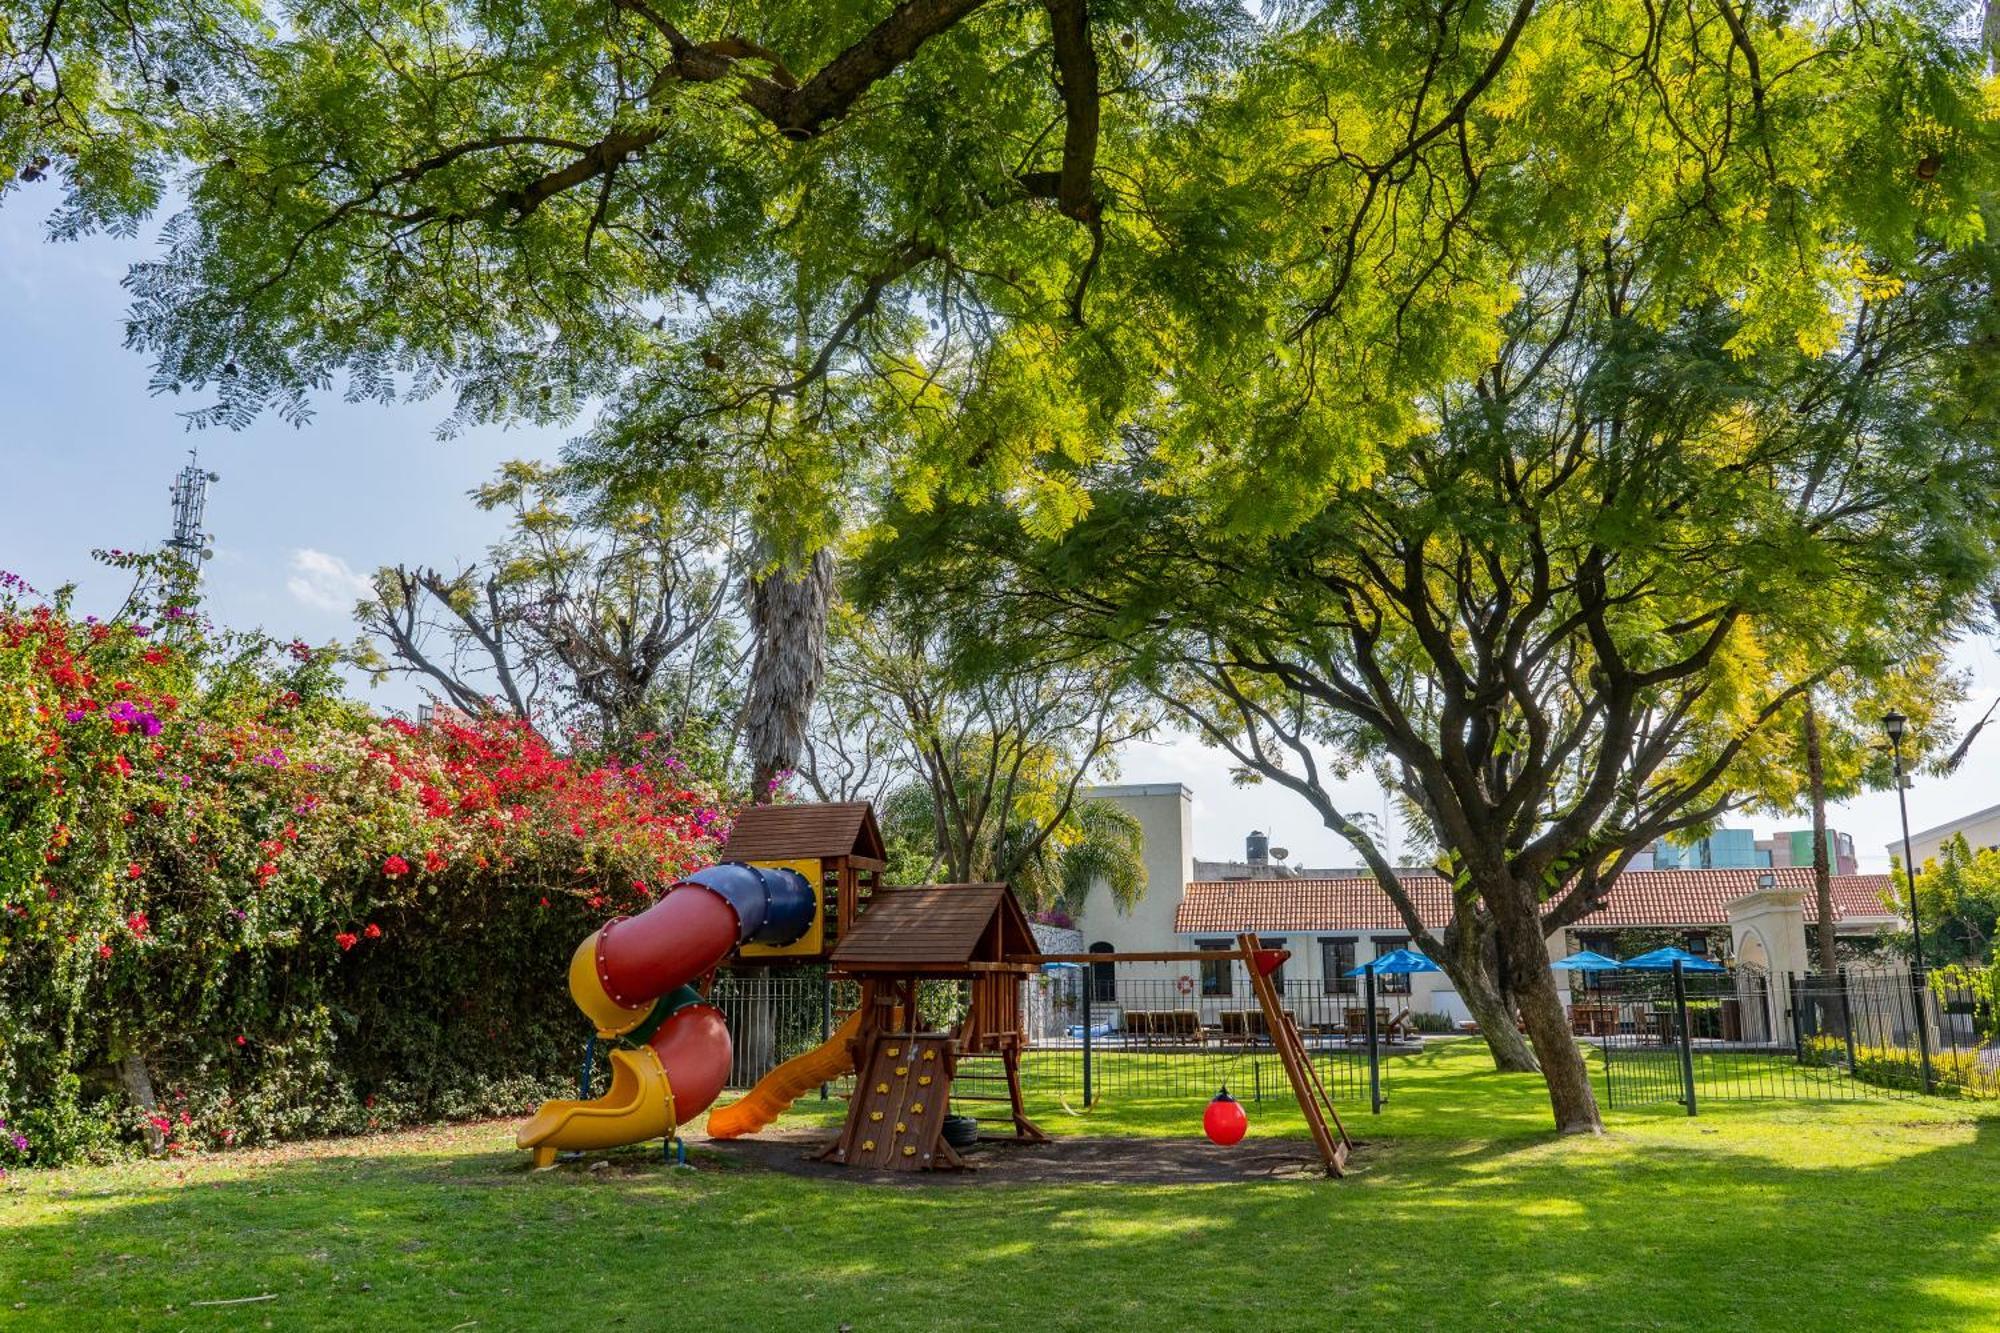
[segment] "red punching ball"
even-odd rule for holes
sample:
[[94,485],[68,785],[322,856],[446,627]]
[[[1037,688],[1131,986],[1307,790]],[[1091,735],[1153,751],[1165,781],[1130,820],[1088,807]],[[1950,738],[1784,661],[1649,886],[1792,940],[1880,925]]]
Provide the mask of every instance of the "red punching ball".
[[1247,1116],[1241,1104],[1229,1094],[1225,1085],[1207,1106],[1203,1119],[1204,1132],[1211,1141],[1220,1146],[1231,1146],[1241,1141],[1247,1130]]

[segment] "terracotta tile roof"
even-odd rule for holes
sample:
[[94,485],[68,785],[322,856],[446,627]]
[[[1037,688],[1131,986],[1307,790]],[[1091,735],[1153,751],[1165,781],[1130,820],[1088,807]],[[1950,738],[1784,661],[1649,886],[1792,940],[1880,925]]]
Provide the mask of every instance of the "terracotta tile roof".
[[[1226,934],[1235,932],[1402,931],[1406,923],[1372,878],[1198,881],[1188,883],[1176,915],[1176,932],[1183,934]],[[1726,903],[1756,890],[1759,875],[1773,874],[1779,887],[1805,890],[1804,906],[1807,923],[1818,921],[1810,867],[1787,868],[1627,871],[1615,882],[1603,906],[1577,924],[1584,929],[1648,926],[1721,926],[1727,923]],[[1861,927],[1891,921],[1895,912],[1883,904],[1893,891],[1890,875],[1834,876],[1832,887],[1836,922]],[[1444,879],[1423,874],[1402,880],[1427,929],[1442,929],[1451,919],[1450,893]]]

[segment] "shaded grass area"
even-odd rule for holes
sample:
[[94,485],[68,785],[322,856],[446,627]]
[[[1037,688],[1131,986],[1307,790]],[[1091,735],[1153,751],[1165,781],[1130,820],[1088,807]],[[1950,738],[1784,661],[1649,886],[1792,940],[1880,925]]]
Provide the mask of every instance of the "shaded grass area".
[[[2000,1328],[2000,1116],[1993,1108],[1900,1101],[1710,1107],[1692,1121],[1674,1107],[1615,1115],[1603,1140],[1554,1140],[1539,1080],[1491,1073],[1477,1048],[1456,1043],[1398,1059],[1385,1115],[1349,1117],[1361,1147],[1347,1181],[1126,1188],[1010,1185],[928,1190],[791,1177],[726,1166],[698,1150],[694,1171],[661,1167],[656,1146],[612,1155],[609,1167],[529,1174],[505,1124],[482,1124],[228,1156],[12,1176],[0,1184],[0,1325],[24,1328],[649,1328],[838,1329],[1212,1327],[1580,1328]],[[1161,1153],[1217,1152],[1196,1140],[1200,1099],[1164,1097],[1100,1106],[1086,1117],[1037,1106],[1051,1131],[1159,1135]],[[1298,1112],[1269,1099],[1251,1110],[1255,1136],[1299,1135]],[[796,1121],[826,1121],[839,1106],[807,1102]],[[273,1300],[218,1308],[193,1302],[269,1294]]]

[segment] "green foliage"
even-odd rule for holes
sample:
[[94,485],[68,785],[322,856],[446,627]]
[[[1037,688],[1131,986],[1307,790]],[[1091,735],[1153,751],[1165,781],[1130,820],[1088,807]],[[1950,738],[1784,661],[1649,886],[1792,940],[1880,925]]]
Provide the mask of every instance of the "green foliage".
[[[2000,965],[2000,852],[1985,848],[1975,853],[1961,833],[1945,843],[1936,859],[1926,861],[1915,878],[1918,911],[1924,925],[1924,949],[1927,964],[1968,964],[1971,972],[1984,971],[1982,965]],[[1896,877],[1899,884],[1906,882],[1897,864]]]
[[[338,696],[333,652],[209,630],[192,607],[173,603],[104,624],[76,620],[66,591],[38,604],[15,582],[0,597],[0,1115],[23,1140],[0,1139],[3,1160],[61,1161],[130,1143],[149,1121],[171,1149],[227,1145],[434,1118],[515,1111],[568,1073],[579,1031],[556,997],[569,952],[607,913],[642,904],[689,866],[711,857],[724,819],[668,753],[653,748],[608,765],[553,751],[525,725],[443,719],[425,729],[377,719]],[[133,1068],[147,1072],[157,1104],[148,1112],[131,1100]]]
[[1104,883],[1120,909],[1129,909],[1144,893],[1143,834],[1135,818],[1107,803],[1082,797],[1087,783],[1110,774],[1114,747],[1150,728],[1152,715],[1118,674],[1092,659],[1056,661],[997,653],[991,617],[899,618],[886,606],[867,614],[847,605],[836,609],[828,684],[807,758],[806,779],[823,799],[876,794],[896,872],[914,879],[1011,882],[1033,910],[1076,910],[1094,882]]
[[[2000,1099],[2000,1070],[1986,1063],[1980,1051],[1945,1050],[1931,1052],[1932,1091],[1937,1095],[1975,1099]],[[1908,1091],[1924,1091],[1923,1070],[1919,1052],[1913,1047],[1858,1044],[1853,1047],[1852,1077],[1872,1085]],[[1847,1064],[1849,1047],[1842,1038],[1822,1035],[1807,1039],[1807,1057],[1830,1066]]]

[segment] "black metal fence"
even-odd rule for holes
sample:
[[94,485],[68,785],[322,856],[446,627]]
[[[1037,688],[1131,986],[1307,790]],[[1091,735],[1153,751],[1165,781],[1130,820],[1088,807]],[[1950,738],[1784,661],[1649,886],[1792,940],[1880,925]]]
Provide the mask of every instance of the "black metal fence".
[[[1105,978],[1077,969],[1053,969],[1030,977],[1023,988],[1022,1022],[1029,1048],[1021,1066],[1024,1096],[1032,1107],[1134,1106],[1209,1098],[1224,1085],[1243,1101],[1290,1100],[1291,1090],[1254,995],[1203,996],[1174,979]],[[709,998],[724,1012],[732,1035],[733,1055],[728,1087],[748,1089],[778,1064],[821,1045],[858,1002],[859,987],[853,982],[828,982],[818,971],[746,972],[719,978]],[[1285,983],[1280,990],[1326,1091],[1337,1100],[1367,1104],[1370,1084],[1365,1009],[1359,996],[1327,995],[1318,981]],[[927,1027],[949,1028],[963,1016],[967,991],[961,982],[925,983],[919,998]],[[1376,1005],[1378,1058],[1419,1049],[1401,1006],[1383,1002]],[[955,1092],[967,1102],[1005,1095],[1000,1072],[970,1060],[955,1083]],[[822,1098],[845,1096],[851,1077],[824,1086]]]
[[1579,978],[1570,1013],[1576,1034],[1594,1046],[1596,1071],[1607,1108],[1678,1102],[1694,1115],[1703,1101],[1834,1100],[1923,1092],[1976,1097],[2000,1097],[2000,1051],[1980,1045],[1976,998],[1968,991],[1920,987],[1901,969],[1815,974],[1769,974],[1750,966],[1723,973],[1615,972]]
[[[1023,1001],[1031,1052],[1023,1067],[1027,1092],[1054,1096],[1071,1108],[1211,1098],[1224,1085],[1242,1101],[1289,1100],[1294,1096],[1259,1005],[1247,987],[1235,986],[1230,994],[1202,994],[1199,981],[1125,976],[1126,968],[1048,970],[1029,981]],[[1280,983],[1283,1006],[1298,1027],[1308,1057],[1327,1092],[1337,1101],[1368,1103],[1369,1079],[1366,1008],[1359,996],[1327,995],[1321,981]],[[1377,1002],[1378,1055],[1417,1050],[1406,1011]]]

